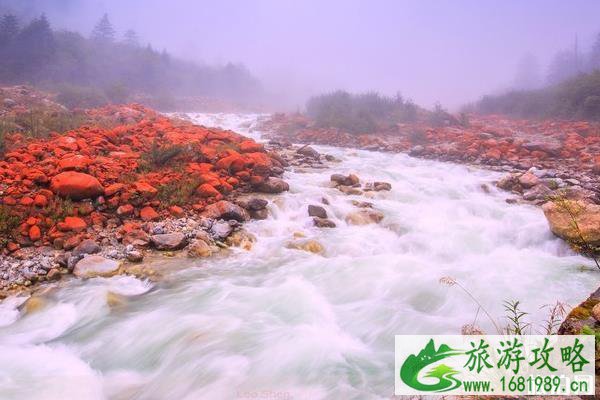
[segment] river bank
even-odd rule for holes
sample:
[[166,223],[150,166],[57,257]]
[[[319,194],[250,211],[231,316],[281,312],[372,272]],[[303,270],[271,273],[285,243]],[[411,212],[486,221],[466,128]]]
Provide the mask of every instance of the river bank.
[[[52,132],[40,137],[6,131],[3,138],[6,148],[0,166],[0,226],[3,244],[0,266],[0,291],[3,297],[39,282],[53,281],[70,274],[83,277],[106,276],[128,269],[127,264],[141,262],[148,250],[171,251],[184,248],[194,257],[208,256],[224,247],[231,234],[239,238],[229,240],[238,243],[243,235],[242,224],[252,218],[265,218],[267,201],[251,197],[253,193],[275,194],[289,189],[280,177],[287,162],[284,148],[277,153],[250,139],[230,131],[203,127],[181,120],[165,117],[139,105],[102,107],[81,112],[82,125],[63,133]],[[13,103],[4,101],[3,121],[21,121],[34,112],[27,108],[36,97],[28,92]],[[45,118],[67,111],[46,99],[43,111],[35,110]],[[8,129],[24,129],[15,123]],[[75,118],[71,113],[63,118]]]

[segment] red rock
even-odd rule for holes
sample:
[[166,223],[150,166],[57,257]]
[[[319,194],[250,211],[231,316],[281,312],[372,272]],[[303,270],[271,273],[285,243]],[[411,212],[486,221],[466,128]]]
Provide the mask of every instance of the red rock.
[[239,148],[242,153],[261,152],[264,150],[263,146],[251,140],[244,140],[246,141],[242,141],[239,145]]
[[63,222],[57,224],[58,230],[65,232],[70,231],[79,232],[85,230],[87,227],[87,223],[82,218],[76,217],[69,217],[71,216],[65,218]]
[[76,247],[80,244],[82,240],[81,236],[77,235],[75,235],[70,237],[63,241],[62,246],[62,248],[66,250],[70,250]]
[[39,207],[43,207],[47,206],[48,202],[48,200],[45,195],[37,194],[34,198],[34,205],[35,205]]
[[7,196],[2,199],[2,203],[5,205],[16,205],[17,202],[16,201],[13,197]]
[[26,206],[31,206],[34,202],[34,200],[30,197],[26,196],[22,198],[21,199],[19,202],[21,205]]
[[151,207],[148,206],[143,208],[140,211],[140,215],[141,219],[145,221],[149,221],[154,220],[159,218],[159,214]]
[[134,210],[134,207],[130,204],[126,204],[117,208],[117,215],[122,216],[127,216],[133,214]]
[[138,182],[136,183],[135,184],[135,190],[142,195],[147,198],[150,198],[154,196],[158,193],[158,190],[149,184],[145,182]]
[[31,226],[28,233],[30,240],[34,241],[34,242],[40,239],[41,237],[41,232],[40,228],[36,225],[32,225],[34,226]]
[[67,171],[54,176],[51,181],[51,188],[53,192],[61,196],[70,198],[74,200],[80,200],[86,198],[94,198],[103,194],[104,190],[98,179],[90,175],[83,173],[71,171]]
[[13,252],[19,249],[20,248],[19,244],[13,242],[9,242],[7,245],[7,247],[8,251]]
[[66,171],[70,170],[83,171],[87,170],[89,165],[93,162],[90,158],[82,155],[76,155],[59,160],[58,165],[58,169],[61,171]]
[[120,183],[114,183],[116,184],[109,185],[109,186],[105,188],[105,193],[103,193],[107,196],[112,196],[117,193],[121,191],[125,186],[124,184]]
[[208,198],[213,197],[220,197],[221,195],[219,191],[215,189],[212,185],[211,185],[207,183],[200,185],[197,190],[198,194],[202,197]]
[[175,217],[180,218],[184,216],[185,214],[184,210],[181,207],[174,205],[169,208],[169,212]]
[[149,235],[142,230],[137,228],[135,229],[131,229],[126,232],[122,240],[122,244],[128,245],[130,244],[136,246],[145,246],[149,244],[150,240]]

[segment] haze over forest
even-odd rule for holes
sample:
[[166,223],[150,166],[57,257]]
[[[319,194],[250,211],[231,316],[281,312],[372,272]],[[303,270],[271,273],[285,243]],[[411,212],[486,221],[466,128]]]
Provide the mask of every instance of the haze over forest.
[[376,90],[391,95],[398,92],[428,108],[438,101],[452,110],[485,94],[499,92],[518,85],[540,85],[547,81],[550,66],[559,51],[574,51],[575,45],[582,55],[592,47],[599,29],[600,3],[587,1],[552,1],[504,2],[493,5],[472,1],[449,2],[397,1],[306,1],[300,2],[264,0],[218,2],[174,0],[167,3],[159,0],[133,0],[124,2],[116,0],[1,0],[0,13],[15,12],[24,22],[45,13],[54,29],[76,30],[87,36],[104,13],[108,14],[119,38],[129,29],[136,31],[142,44],[151,43],[154,49],[165,49],[174,56],[211,65],[224,65],[230,62],[243,64],[260,80],[269,100],[287,108],[302,107],[308,96],[340,88],[352,91]]

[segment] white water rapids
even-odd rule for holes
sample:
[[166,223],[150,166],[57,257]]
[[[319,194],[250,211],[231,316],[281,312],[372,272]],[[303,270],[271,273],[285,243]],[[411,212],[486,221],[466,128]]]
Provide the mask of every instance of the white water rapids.
[[[43,295],[45,306],[29,314],[18,308],[24,298],[8,298],[0,304],[0,399],[383,399],[394,395],[394,334],[460,334],[461,326],[472,322],[478,308],[460,288],[440,285],[439,278],[450,275],[466,287],[501,324],[503,299],[520,300],[536,331],[547,315],[540,307],[560,300],[575,305],[597,286],[597,275],[587,260],[571,253],[561,241],[553,237],[539,207],[506,204],[507,194],[494,189],[490,182],[499,176],[495,173],[447,163],[415,159],[407,156],[327,147],[316,148],[343,160],[325,171],[285,172],[291,190],[269,204],[270,218],[245,225],[259,239],[251,251],[237,250],[230,257],[205,260],[165,259],[164,266],[186,263],[165,279],[154,283],[128,276],[62,281],[59,288]],[[328,186],[329,174],[353,172],[364,181],[390,181],[391,192],[377,192],[374,197],[348,196]],[[350,199],[370,201],[386,215],[380,225],[348,226],[343,218],[354,209]],[[259,132],[249,131],[257,116],[191,115],[199,123],[222,126],[258,138]],[[307,215],[307,204],[319,204],[324,196],[331,204],[324,207],[338,228],[318,229]],[[297,231],[317,240],[326,248],[324,256],[284,247]],[[112,306],[106,302],[108,291],[125,297],[124,305]],[[480,311],[477,323],[488,333],[495,333],[490,323]],[[480,187],[484,182],[492,189],[488,195]]]

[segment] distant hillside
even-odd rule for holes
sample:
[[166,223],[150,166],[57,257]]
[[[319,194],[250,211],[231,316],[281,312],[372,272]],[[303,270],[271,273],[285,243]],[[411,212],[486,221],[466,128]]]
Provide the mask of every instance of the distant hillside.
[[577,76],[555,85],[536,90],[511,91],[501,95],[485,96],[473,105],[468,107],[467,110],[483,114],[500,114],[518,117],[531,118],[529,117],[545,118],[549,117],[571,119],[600,120],[600,69],[595,71]]
[[114,29],[106,15],[98,22],[89,39],[76,32],[52,30],[50,23],[44,15],[29,22],[20,21],[15,15],[7,14],[0,18],[0,83],[9,85],[18,84],[31,84],[60,93],[58,101],[69,106],[93,107],[110,102],[125,103],[136,97],[152,98],[155,106],[170,108],[178,97],[209,97],[243,102],[257,95],[261,89],[259,83],[243,65],[228,64],[224,66],[215,67],[188,62],[174,58],[165,51],[156,51],[150,45],[142,46],[135,32],[127,31],[123,38],[116,38]]

